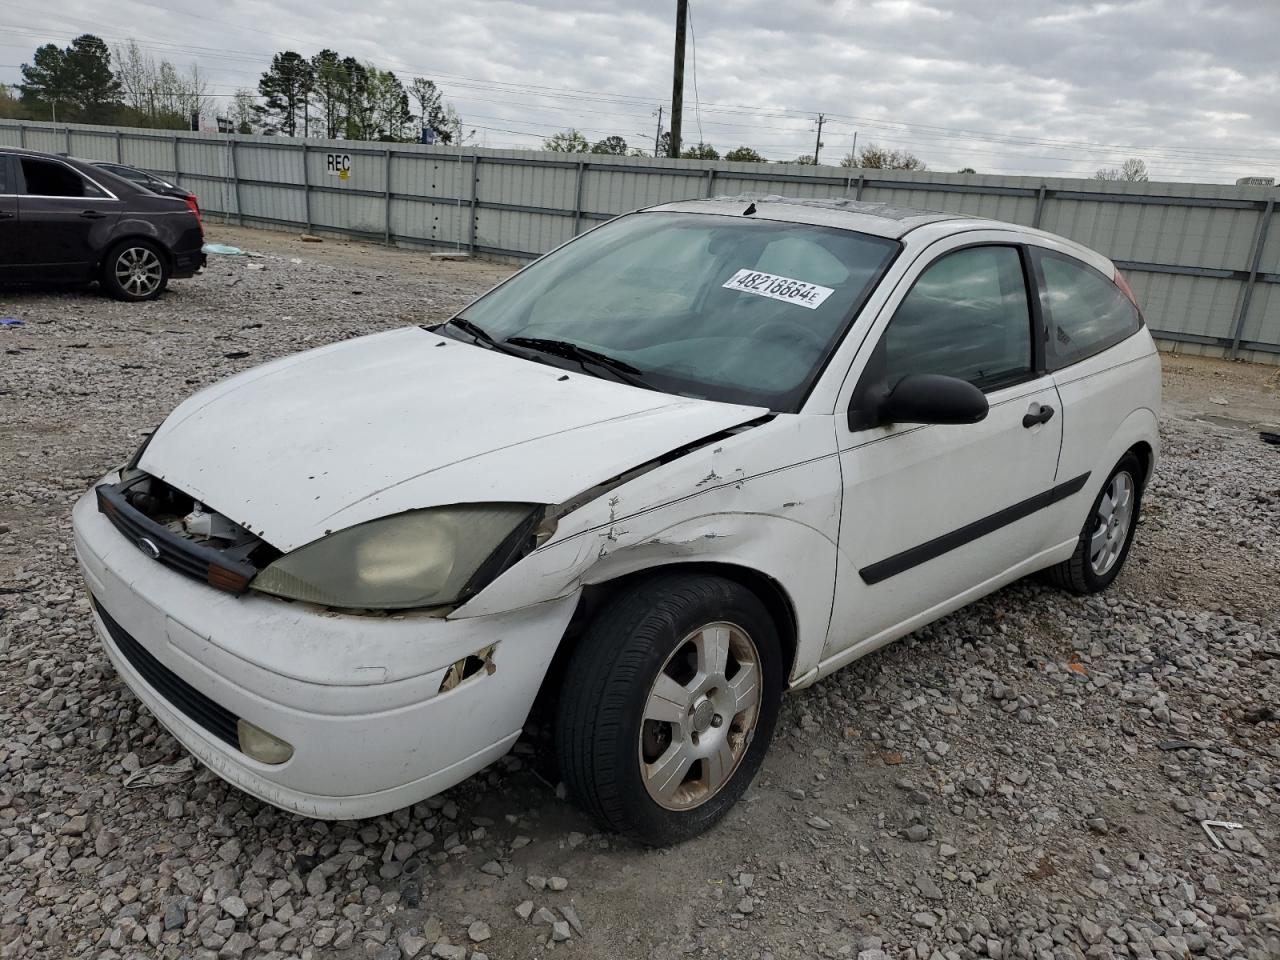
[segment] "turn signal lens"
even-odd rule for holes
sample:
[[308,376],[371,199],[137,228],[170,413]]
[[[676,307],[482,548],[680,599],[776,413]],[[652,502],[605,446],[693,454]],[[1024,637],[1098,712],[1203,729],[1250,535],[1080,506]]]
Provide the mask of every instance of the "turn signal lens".
[[273,765],[283,764],[290,759],[294,751],[290,744],[266,732],[243,719],[239,719],[236,724],[240,750],[250,757],[263,763]]

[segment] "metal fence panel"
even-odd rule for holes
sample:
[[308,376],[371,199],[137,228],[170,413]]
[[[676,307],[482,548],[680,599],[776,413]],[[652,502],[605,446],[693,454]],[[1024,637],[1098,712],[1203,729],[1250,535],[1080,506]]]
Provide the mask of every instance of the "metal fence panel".
[[[1086,180],[850,169],[791,164],[755,164],[606,156],[213,134],[0,120],[0,145],[123,162],[172,178],[199,195],[202,210],[213,216],[517,256],[537,256],[608,217],[658,203],[715,195],[772,194],[811,198],[852,198],[939,210],[1041,227],[1099,250],[1124,268],[1155,334],[1181,350],[1280,362],[1280,224],[1274,209],[1280,189],[1210,184],[1127,183]],[[345,178],[329,162],[328,155],[350,156]]]

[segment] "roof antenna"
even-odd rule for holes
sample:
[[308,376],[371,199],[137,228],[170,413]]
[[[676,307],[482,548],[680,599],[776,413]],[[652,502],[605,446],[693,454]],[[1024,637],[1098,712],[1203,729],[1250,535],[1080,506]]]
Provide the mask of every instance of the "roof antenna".
[[756,206],[753,200],[749,205],[743,212],[742,216],[748,216],[752,215],[756,213]]

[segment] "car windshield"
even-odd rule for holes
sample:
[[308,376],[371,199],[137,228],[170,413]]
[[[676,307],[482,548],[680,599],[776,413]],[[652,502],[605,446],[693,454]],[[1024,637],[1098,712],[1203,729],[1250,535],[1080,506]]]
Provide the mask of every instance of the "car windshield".
[[458,315],[500,343],[515,337],[515,346],[557,348],[560,363],[578,361],[589,374],[610,375],[586,351],[620,362],[630,381],[672,394],[765,406],[782,413],[797,410],[849,324],[900,246],[894,241],[845,230],[735,216],[654,212],[626,216],[600,227],[532,265]]

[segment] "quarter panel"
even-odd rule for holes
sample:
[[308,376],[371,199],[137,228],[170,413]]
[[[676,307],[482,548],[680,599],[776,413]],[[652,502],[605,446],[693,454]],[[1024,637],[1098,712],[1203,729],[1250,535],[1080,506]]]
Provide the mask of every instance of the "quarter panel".
[[1063,407],[1063,442],[1058,471],[1058,481],[1089,471],[1092,477],[1084,491],[1054,506],[1051,521],[1060,540],[1078,535],[1086,511],[1113,467],[1128,449],[1143,441],[1153,450],[1153,469],[1159,454],[1158,414],[1161,396],[1160,360],[1146,328],[1119,344],[1057,372],[1054,377]]

